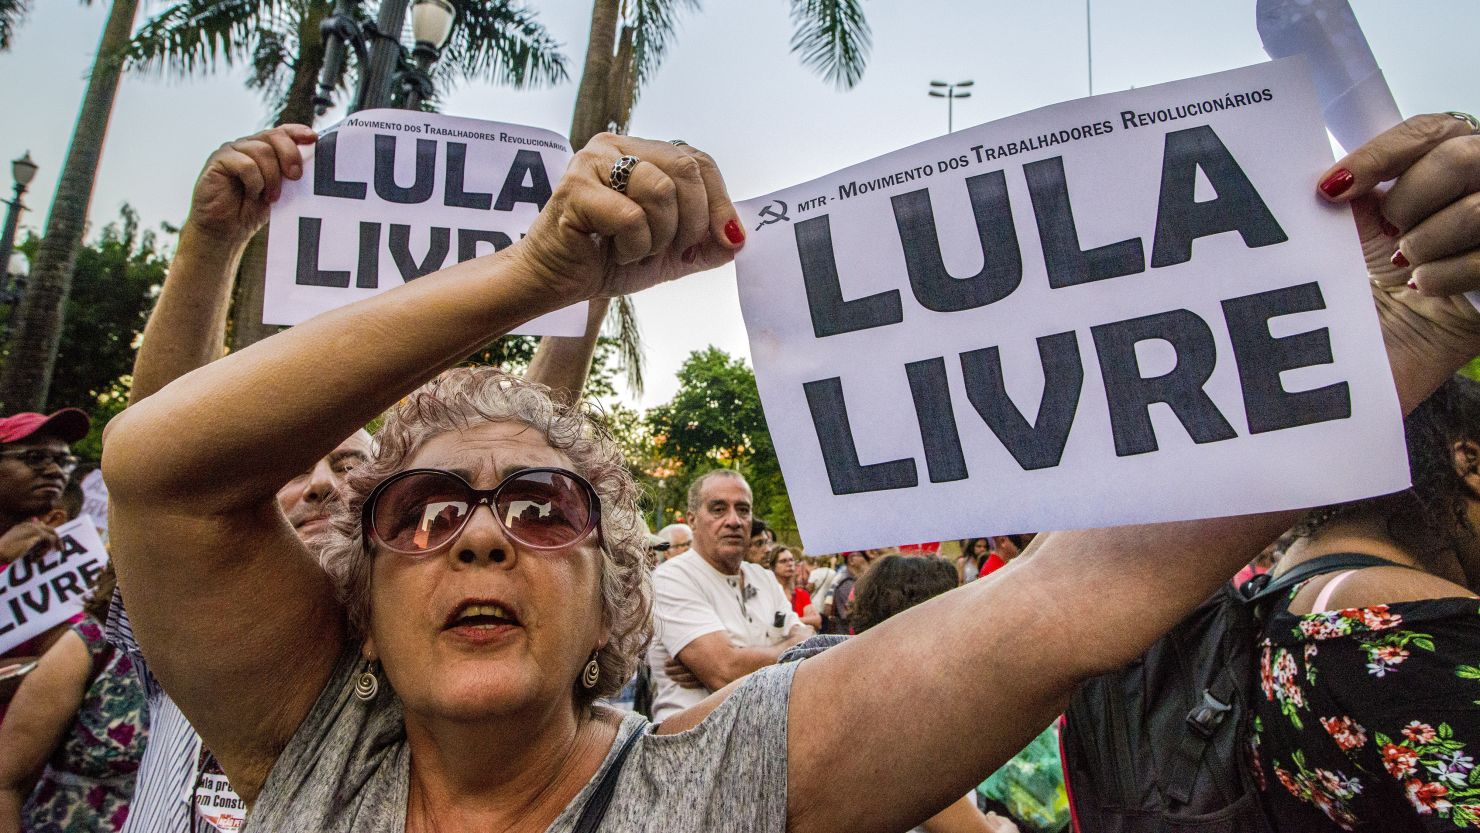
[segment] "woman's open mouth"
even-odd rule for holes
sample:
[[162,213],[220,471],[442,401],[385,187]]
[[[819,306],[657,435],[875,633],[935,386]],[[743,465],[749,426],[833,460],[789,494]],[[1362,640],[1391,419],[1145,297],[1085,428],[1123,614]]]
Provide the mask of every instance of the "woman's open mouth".
[[478,601],[463,603],[450,615],[443,629],[463,639],[479,643],[489,642],[512,633],[523,626],[515,613],[499,603],[488,601]]

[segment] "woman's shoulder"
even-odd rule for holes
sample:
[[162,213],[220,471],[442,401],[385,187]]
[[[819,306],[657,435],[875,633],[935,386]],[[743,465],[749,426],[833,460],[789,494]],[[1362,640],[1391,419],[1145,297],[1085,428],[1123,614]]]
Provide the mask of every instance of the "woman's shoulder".
[[[1343,578],[1339,574],[1316,577],[1291,591],[1291,606],[1272,620],[1271,635],[1273,641],[1291,643],[1351,637],[1363,638],[1409,629],[1423,622],[1426,628],[1442,628],[1466,639],[1467,643],[1480,648],[1480,599],[1462,586],[1425,572],[1395,565],[1358,570]],[[1311,611],[1312,605],[1328,583],[1339,579],[1340,583],[1319,611]]]

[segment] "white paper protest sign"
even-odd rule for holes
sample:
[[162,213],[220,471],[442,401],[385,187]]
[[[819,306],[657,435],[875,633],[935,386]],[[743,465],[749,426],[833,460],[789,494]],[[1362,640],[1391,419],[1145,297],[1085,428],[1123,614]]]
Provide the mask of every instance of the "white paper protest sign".
[[81,483],[84,498],[81,514],[89,516],[93,519],[101,537],[106,541],[108,525],[108,492],[101,469],[94,469],[85,476]]
[[[568,140],[550,131],[525,126],[394,109],[361,111],[323,132],[314,146],[304,149],[305,171],[298,181],[286,181],[271,214],[263,322],[280,325],[296,324],[323,312],[364,299],[447,266],[502,249],[524,236],[572,158]],[[587,304],[582,302],[530,321],[513,332],[536,335],[579,336],[585,332]]]
[[79,613],[96,578],[107,563],[108,555],[91,517],[80,515],[75,519],[55,529],[61,540],[61,549],[13,562],[0,572],[0,655]]
[[760,393],[803,541],[822,552],[981,535],[1214,517],[1317,505],[1395,491],[1409,484],[1399,411],[1349,210],[1320,202],[1314,180],[1332,162],[1318,103],[1299,58],[1184,81],[1056,105],[938,138],[738,206],[753,231],[737,259],[739,287]]

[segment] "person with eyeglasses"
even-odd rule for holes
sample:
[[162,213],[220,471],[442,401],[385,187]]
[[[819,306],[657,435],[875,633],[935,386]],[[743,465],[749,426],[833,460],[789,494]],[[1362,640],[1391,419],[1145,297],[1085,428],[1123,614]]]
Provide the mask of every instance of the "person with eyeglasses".
[[[70,477],[79,463],[69,446],[85,437],[90,429],[90,420],[82,410],[67,408],[48,414],[25,412],[0,419],[0,580],[12,562],[57,548],[60,542],[53,528],[70,519],[60,505]],[[70,625],[64,622],[0,654],[0,668],[24,668],[43,655]],[[0,721],[4,720],[7,707],[20,681],[16,677],[0,683]]]
[[[134,406],[178,378],[223,356],[226,319],[238,264],[252,235],[263,226],[283,180],[302,176],[301,146],[317,140],[314,131],[299,125],[286,125],[225,143],[209,157],[199,175],[175,256],[136,357],[129,405]],[[122,833],[179,833],[236,829],[244,818],[244,807],[218,762],[183,713],[154,678],[133,633],[124,594],[116,594],[107,616],[107,639],[131,658],[148,694],[151,741],[145,749],[130,810]],[[370,457],[374,440],[358,426],[333,448],[286,479],[273,494],[278,512],[311,557],[316,559],[329,530],[329,518],[348,474]],[[528,377],[549,386],[555,396],[569,397],[580,389],[589,367],[597,330],[591,326],[583,337],[541,339]],[[606,306],[593,303],[589,320],[599,323]],[[131,587],[129,597],[150,591],[151,587]]]
[[[714,831],[885,833],[907,829],[949,805],[1038,734],[1085,678],[1123,666],[1188,614],[1297,517],[1293,512],[1041,535],[1011,569],[934,598],[814,658],[760,670],[657,726],[591,706],[625,683],[648,636],[651,592],[637,491],[616,444],[584,410],[553,405],[542,389],[482,368],[448,370],[476,347],[539,315],[587,298],[626,294],[730,262],[746,237],[713,160],[688,145],[601,134],[576,155],[528,234],[514,245],[321,316],[193,372],[116,417],[103,455],[113,503],[110,529],[120,581],[154,672],[197,727],[249,808],[244,831]],[[1480,288],[1480,229],[1462,204],[1480,191],[1480,136],[1450,116],[1425,116],[1382,135],[1310,184],[1325,199],[1355,206],[1400,402],[1409,411],[1480,351],[1480,313],[1454,293]],[[277,488],[387,408],[377,450],[346,482],[319,567],[273,505]],[[1403,205],[1402,226],[1411,239],[1388,236],[1379,210]],[[1400,239],[1408,242],[1416,269],[1392,264]]]

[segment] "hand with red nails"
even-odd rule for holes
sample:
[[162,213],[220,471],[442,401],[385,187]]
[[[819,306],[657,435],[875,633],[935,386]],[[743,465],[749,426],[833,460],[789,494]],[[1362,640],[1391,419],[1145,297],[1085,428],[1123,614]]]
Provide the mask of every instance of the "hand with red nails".
[[[632,294],[651,286],[728,263],[744,241],[744,233],[715,161],[695,147],[601,133],[575,156],[548,204],[516,249],[548,279],[556,293],[571,300]],[[612,187],[610,177],[615,163],[627,155],[641,160],[630,170],[630,179],[622,193]]]
[[[1467,121],[1445,113],[1416,116],[1378,136],[1339,161],[1319,179],[1318,190],[1328,201],[1351,204],[1391,354],[1396,350],[1421,361],[1439,350],[1448,358],[1480,354],[1480,313],[1461,293],[1480,288],[1480,136]],[[1392,183],[1385,192],[1378,188],[1382,183]]]
[[224,144],[209,157],[197,181],[184,231],[203,235],[211,241],[231,246],[245,243],[268,221],[271,203],[281,196],[283,179],[296,180],[302,175],[304,165],[299,145],[315,143],[317,134],[304,125],[284,125]]

